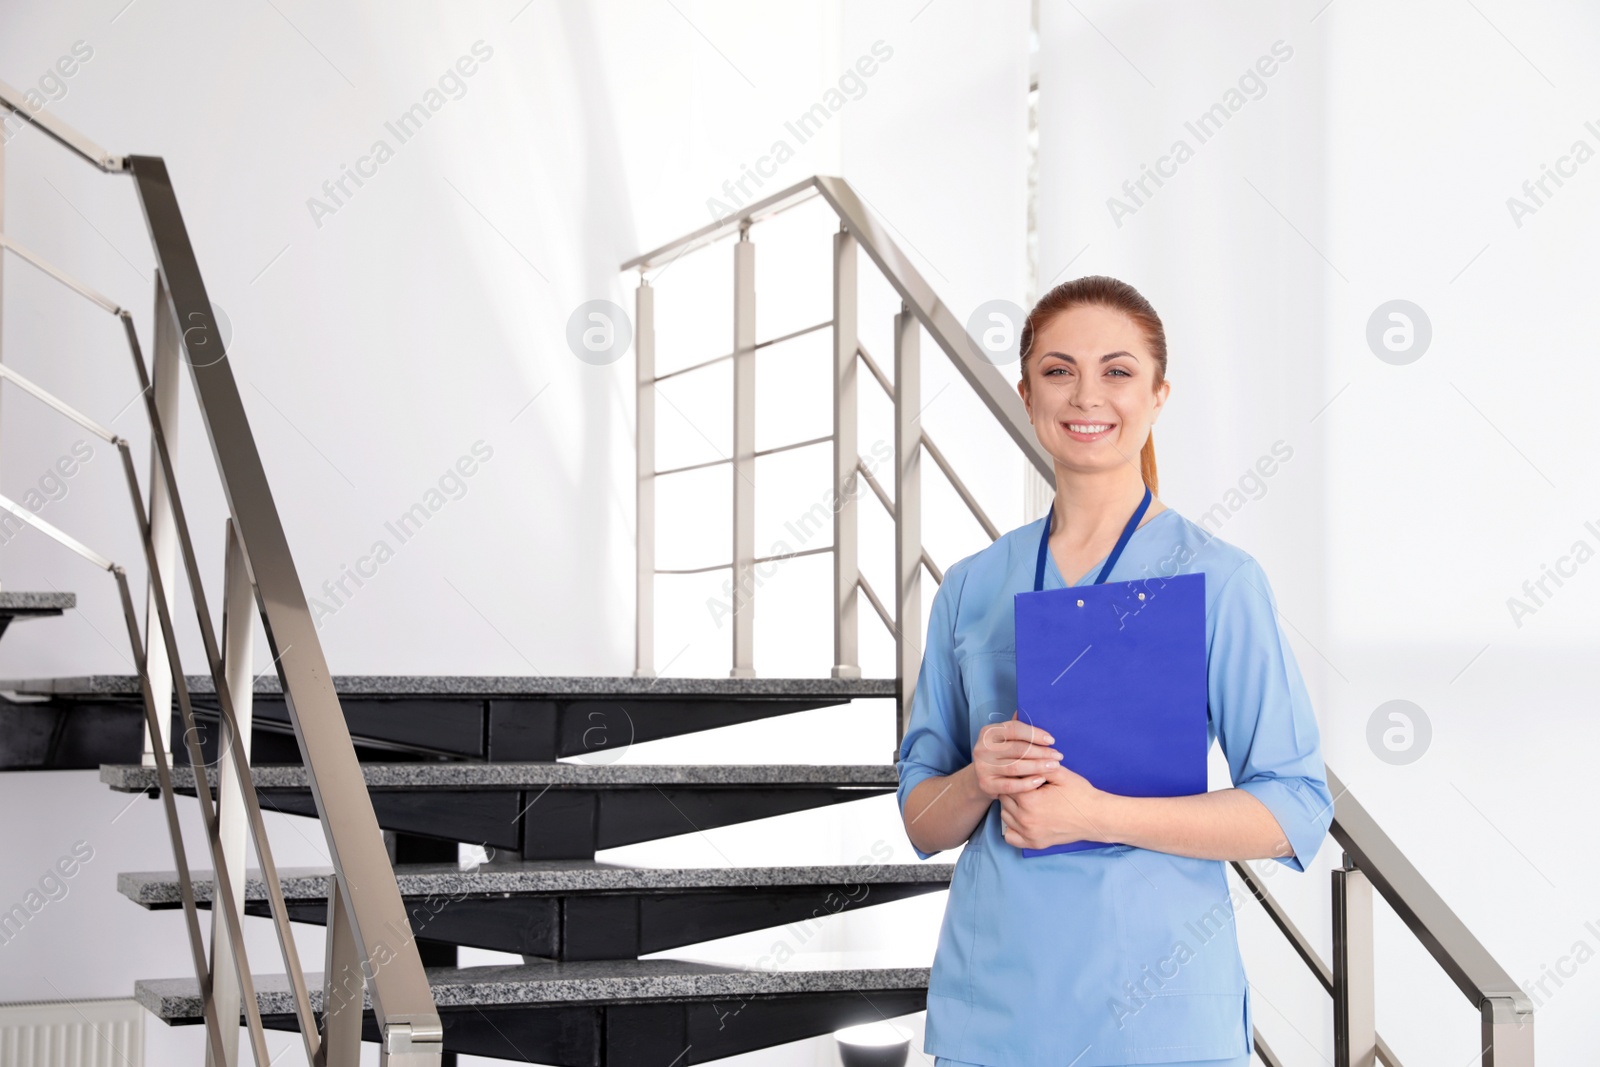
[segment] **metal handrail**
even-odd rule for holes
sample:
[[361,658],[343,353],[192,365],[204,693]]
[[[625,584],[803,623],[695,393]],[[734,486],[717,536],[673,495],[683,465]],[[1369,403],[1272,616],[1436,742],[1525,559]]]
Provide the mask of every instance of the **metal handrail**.
[[[916,456],[926,451],[992,539],[1001,536],[938,448],[905,409],[915,405],[918,390],[916,325],[928,331],[1040,473],[1053,483],[1053,463],[1033,433],[1020,399],[843,179],[817,175],[623,264],[623,270],[639,269],[640,499],[640,659],[651,632],[642,612],[654,601],[646,583],[653,571],[653,505],[645,456],[653,456],[653,426],[654,295],[646,273],[737,232],[735,316],[736,334],[753,329],[752,224],[822,196],[839,217],[842,231],[835,237],[835,490],[843,500],[858,478],[864,479],[896,525],[898,612],[892,612],[854,565],[854,528],[848,529],[848,566],[835,557],[841,597],[861,592],[896,640],[903,731],[919,656],[896,618],[919,620],[915,574],[924,567],[942,584],[943,576],[921,544]],[[1375,1028],[1371,893],[1382,895],[1480,1013],[1485,1067],[1531,1067],[1533,1061],[1532,1002],[1337,778],[1326,771],[1336,808],[1329,832],[1344,849],[1344,865],[1333,871],[1334,962],[1326,963],[1257,876],[1241,862],[1232,866],[1335,1003],[1335,1063],[1340,1067],[1377,1062],[1400,1067],[1397,1056]],[[894,500],[855,452],[853,429],[846,439],[841,420],[855,418],[854,365],[858,358],[896,406],[897,466]],[[859,243],[902,298],[902,310],[895,323],[896,366],[893,382],[855,337],[854,250]],[[854,610],[843,598],[835,607],[836,647],[854,642]],[[1257,1051],[1269,1065],[1280,1062],[1256,1032]],[[835,547],[849,525],[836,510]],[[736,575],[739,536],[736,523]]]
[[656,249],[622,263],[621,271],[646,271],[665,266],[686,254],[729,236],[749,229],[752,224],[791,209],[819,195],[818,179],[813,177],[775,193]]
[[[1322,958],[1304,934],[1293,921],[1281,904],[1266,887],[1262,879],[1243,862],[1235,861],[1230,864],[1249,890],[1323,987],[1331,995],[1335,993],[1336,987],[1333,970]],[[1382,1035],[1374,1032],[1376,1059],[1387,1067],[1404,1067]]]
[[1525,1006],[1518,1009],[1532,1012],[1531,1000],[1445,902],[1334,773],[1328,771],[1328,787],[1340,798],[1330,833],[1361,868],[1372,876],[1374,885],[1443,968],[1461,992],[1476,1004],[1492,998],[1506,998]]
[[[157,371],[166,351],[186,358],[228,507],[239,558],[250,579],[336,873],[341,915],[331,917],[342,949],[329,960],[360,971],[378,1020],[382,1063],[420,1067],[439,1064],[444,1032],[341,709],[165,164],[155,156],[114,157],[53,116],[32,107],[12,88],[0,82],[0,105],[104,171],[131,173],[156,256]],[[156,395],[128,312],[8,239],[0,239],[13,252],[122,320],[151,423],[154,474],[172,518],[222,719],[237,738],[240,725],[181,502]],[[308,1062],[333,1067],[355,1063],[361,1028],[325,1015],[322,1025],[339,1033],[324,1046],[311,1008],[243,746],[229,745],[231,763],[258,855],[267,876],[275,925],[291,984]],[[145,515],[126,442],[113,436],[121,449],[139,522],[151,588],[192,766],[204,765],[161,576],[161,562],[152,529],[157,513],[158,485],[153,483],[150,515]],[[256,1063],[269,1067],[245,949],[220,840],[217,803],[197,775],[196,790],[216,873],[219,899]],[[147,718],[179,868],[186,873],[160,719],[147,662],[150,641],[141,641],[122,569],[90,554],[118,575],[147,705]],[[196,918],[189,929],[215,1063],[228,1062],[216,1009]],[[4,376],[103,437],[108,431],[12,372]],[[330,965],[326,981],[341,979]]]
[[1491,1061],[1498,1067],[1511,1063],[1532,1062],[1534,1009],[1530,998],[1505,970],[1333,772],[1329,768],[1326,779],[1338,802],[1330,833],[1343,848],[1348,863],[1362,872],[1468,1000],[1481,1012],[1484,1046],[1502,1056]]
[[837,215],[843,227],[866,252],[912,314],[945,353],[1009,435],[1047,481],[1054,485],[1054,463],[1034,434],[1018,392],[1003,376],[844,179],[818,175],[804,180],[680,238],[625,262],[622,271],[646,271],[665,266],[687,253],[749,228],[752,224],[794,208],[820,195]]
[[[1344,849],[1348,867],[1361,871],[1481,1015],[1485,1049],[1500,1048],[1504,1057],[1508,1040],[1516,1045],[1526,1041],[1527,1060],[1531,1064],[1532,1001],[1405,856],[1331,769],[1326,770],[1328,784],[1338,803],[1329,833]],[[1251,868],[1235,861],[1232,867],[1327,993],[1339,996],[1338,977]],[[1401,1067],[1401,1061],[1381,1035],[1374,1033],[1377,1059],[1388,1067]]]

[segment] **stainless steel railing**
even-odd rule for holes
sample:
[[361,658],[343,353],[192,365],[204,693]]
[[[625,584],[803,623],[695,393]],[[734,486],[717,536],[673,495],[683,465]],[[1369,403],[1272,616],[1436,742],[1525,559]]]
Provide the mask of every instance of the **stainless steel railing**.
[[[751,677],[752,612],[756,558],[753,532],[754,458],[781,449],[754,450],[754,357],[759,350],[793,336],[756,341],[752,227],[820,195],[840,219],[833,247],[833,317],[797,333],[833,327],[833,433],[780,448],[833,443],[834,544],[794,555],[828,552],[834,554],[834,678],[858,677],[856,614],[858,588],[895,639],[900,733],[903,738],[920,663],[920,575],[925,568],[938,584],[944,576],[921,544],[920,457],[926,452],[992,540],[1001,534],[920,424],[920,329],[925,329],[1040,474],[1053,484],[1054,463],[1035,437],[1018,394],[842,178],[816,175],[621,265],[641,273],[636,299],[638,485],[636,675],[653,674],[654,577],[671,571],[655,567],[655,482],[662,477],[724,463],[733,465],[732,562],[698,570],[732,568],[736,595],[732,676]],[[1325,962],[1250,866],[1233,863],[1236,873],[1334,1000],[1335,1067],[1402,1066],[1376,1029],[1372,913],[1374,888],[1391,905],[1481,1015],[1482,1063],[1487,1067],[1533,1067],[1533,1008],[1530,1000],[1329,769],[1336,810],[1330,832],[1343,848],[1343,864],[1333,871],[1333,963]],[[731,353],[659,376],[655,370],[655,292],[649,274],[734,234],[734,345]],[[733,457],[661,471],[655,468],[655,387],[660,380],[733,359]],[[856,369],[862,364],[894,404],[895,483],[892,497],[871,473],[856,449]],[[855,503],[860,475],[895,523],[896,588],[891,610],[857,568]],[[857,248],[864,250],[903,302],[894,320],[893,378],[867,353],[857,334]],[[1281,1062],[1257,1031],[1256,1052],[1269,1067]]]
[[[926,452],[991,538],[1000,533],[920,423],[920,326],[943,349],[1001,424],[1046,478],[1053,478],[1053,463],[1036,440],[1019,397],[845,182],[818,175],[622,265],[641,274],[635,305],[638,536],[635,674],[653,675],[654,580],[658,573],[685,573],[655,566],[655,491],[657,478],[725,463],[733,470],[732,562],[703,570],[731,568],[734,597],[731,677],[753,677],[753,613],[749,610],[757,565],[770,560],[754,553],[755,459],[771,452],[831,442],[833,455],[833,545],[793,555],[829,552],[833,555],[834,678],[859,678],[858,589],[896,641],[897,677],[914,679],[920,659],[920,579],[924,568],[939,582],[943,573],[923,546],[920,533],[921,455]],[[833,245],[832,318],[775,339],[755,340],[755,245],[750,239],[751,226],[819,196],[835,211],[841,224]],[[734,233],[734,335],[732,352],[658,376],[655,367],[654,300],[648,273]],[[823,328],[831,328],[834,376],[832,434],[761,451],[755,450],[754,359],[760,349]],[[733,362],[733,455],[718,461],[665,470],[655,469],[655,401],[658,382],[726,360]],[[856,428],[858,366],[864,366],[893,403],[897,458],[893,499],[871,474],[859,453]],[[863,250],[903,301],[894,326],[893,383],[864,347],[858,334],[858,250]],[[888,604],[857,566],[857,507],[860,477],[887,511],[896,529],[896,582]],[[912,694],[902,685],[899,728],[904,731]]]
[[[120,320],[150,423],[153,479],[146,507],[127,441],[3,364],[0,376],[118,448],[134,508],[150,584],[143,636],[124,569],[32,513],[0,497],[0,508],[114,575],[139,676],[150,746],[147,756],[157,769],[207,1031],[207,1063],[219,1066],[237,1064],[240,1010],[256,1067],[270,1064],[242,931],[245,832],[260,861],[308,1064],[351,1067],[359,1062],[363,989],[370,993],[381,1036],[381,1061],[396,1067],[440,1064],[442,1026],[339,704],[165,165],[155,156],[113,156],[0,82],[0,114],[9,111],[105,172],[130,174],[147,222],[157,266],[152,369],[147,369],[130,312],[1,234],[0,255],[12,253]],[[249,766],[251,612],[259,612],[336,871],[330,909],[323,1013],[316,1015],[296,947]],[[229,509],[221,639],[213,625],[170,450],[178,361],[187,362]],[[166,735],[175,694],[216,882],[211,953],[207,956],[177,812]],[[170,612],[175,550],[180,553],[223,726],[216,773],[208,776]]]

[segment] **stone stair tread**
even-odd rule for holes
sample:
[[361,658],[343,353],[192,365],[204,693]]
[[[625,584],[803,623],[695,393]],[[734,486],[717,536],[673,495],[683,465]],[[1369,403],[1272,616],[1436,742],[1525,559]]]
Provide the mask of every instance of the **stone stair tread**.
[[[470,869],[448,864],[401,864],[394,869],[402,895],[447,894],[534,893],[618,890],[718,888],[752,886],[836,885],[949,882],[955,864],[910,863],[727,867],[642,867],[586,860],[495,860]],[[176,872],[119,872],[117,883],[118,892],[144,907],[182,903]],[[278,875],[287,900],[326,899],[331,868],[283,868]],[[212,898],[212,871],[198,869],[191,874],[197,900],[206,901]],[[246,899],[265,900],[268,894],[258,870],[247,871]]]
[[76,594],[71,592],[0,591],[0,611],[21,613],[26,612],[40,612],[56,613],[76,607]]
[[[489,763],[459,762],[365,763],[360,766],[369,789],[454,789],[538,787],[672,786],[794,786],[891,787],[899,783],[895,764],[686,764],[588,764],[568,762]],[[105,764],[100,767],[100,780],[116,791],[137,792],[159,787],[156,768],[125,764]],[[251,767],[257,788],[297,789],[307,787],[307,772],[303,765],[283,764]],[[194,788],[193,769],[185,765],[172,768],[174,786],[179,789]],[[216,784],[217,768],[208,767],[208,782]]]
[[[412,696],[416,695],[493,696],[528,698],[574,696],[751,698],[776,697],[872,698],[896,696],[897,686],[895,679],[771,678],[642,678],[626,676],[333,675],[334,689],[342,696]],[[75,697],[138,697],[140,690],[135,675],[83,675],[66,677],[0,680],[0,691]],[[273,672],[256,677],[253,692],[263,695],[281,695],[281,681]],[[211,675],[186,675],[187,686],[195,695],[214,695],[215,689]],[[9,594],[17,597],[41,594]]]
[[[781,968],[745,967],[687,959],[641,959],[585,961],[537,961],[521,964],[427,969],[436,1004],[441,1008],[640,1000],[718,998],[780,994],[926,988],[930,968],[913,966],[840,966],[882,960],[884,953],[797,953]],[[202,1015],[198,983],[192,978],[138,980],[134,997],[153,1014],[164,1020],[197,1019]],[[280,974],[256,975],[257,1000],[263,1014],[285,1015],[294,1012],[287,976]],[[322,975],[308,972],[306,978],[314,1012],[322,1010]]]

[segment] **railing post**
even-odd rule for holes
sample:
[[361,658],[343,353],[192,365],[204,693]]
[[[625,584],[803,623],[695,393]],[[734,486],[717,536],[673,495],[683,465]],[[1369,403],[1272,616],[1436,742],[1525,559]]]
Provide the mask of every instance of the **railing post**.
[[756,343],[754,249],[746,223],[734,247],[733,451],[732,463],[732,599],[734,604],[733,663],[730,678],[753,678],[753,606],[756,580],[754,539],[755,469],[755,347]]
[[833,241],[833,333],[834,345],[833,442],[834,473],[833,482],[834,591],[835,647],[832,678],[860,679],[858,622],[857,487],[860,461],[857,422],[858,307],[856,238],[842,226]]
[[360,964],[360,955],[337,876],[330,879],[327,901],[327,927],[325,950],[323,1013],[320,1022],[321,1043],[318,1062],[313,1067],[359,1067],[365,983]]
[[636,637],[635,676],[646,677],[654,675],[654,600],[656,526],[655,505],[656,430],[655,344],[654,323],[654,291],[641,269],[640,283],[636,291],[635,327],[636,379],[636,534],[637,556],[636,583]]
[[922,570],[920,467],[921,446],[920,407],[920,324],[905,304],[894,322],[895,347],[894,356],[895,491],[896,597],[896,675],[899,684],[897,746],[907,728],[922,655],[921,638],[920,581]]
[[1376,1067],[1375,995],[1373,944],[1373,888],[1371,882],[1346,852],[1343,867],[1332,870],[1333,980],[1335,1067]]
[[[177,455],[179,365],[181,341],[162,276],[156,272],[150,386],[171,454]],[[167,489],[160,471],[155,444],[151,444],[149,514],[151,540],[167,603],[175,603],[176,559],[176,529]],[[161,731],[160,743],[170,753],[173,686],[170,665],[164,645],[150,640],[147,667]],[[155,633],[156,595],[154,588],[147,590],[145,633]],[[153,739],[146,737],[142,763],[146,766],[154,766]]]
[[1534,1067],[1534,1033],[1531,1010],[1519,1013],[1517,1003],[1510,997],[1488,997],[1481,1005],[1483,1054],[1482,1067]]
[[[222,625],[224,672],[240,732],[235,737],[226,718],[220,715],[217,754],[218,777],[218,832],[236,912],[243,916],[246,891],[245,842],[247,826],[244,800],[238,774],[228,755],[234,745],[248,759],[250,754],[253,692],[252,649],[254,594],[234,525],[229,519],[225,523],[224,591]],[[237,1067],[240,994],[233,956],[233,948],[222,908],[214,901],[221,883],[213,881],[211,968],[218,1019],[223,1021],[222,1042],[225,1064],[215,1064],[208,1048],[208,1067]]]

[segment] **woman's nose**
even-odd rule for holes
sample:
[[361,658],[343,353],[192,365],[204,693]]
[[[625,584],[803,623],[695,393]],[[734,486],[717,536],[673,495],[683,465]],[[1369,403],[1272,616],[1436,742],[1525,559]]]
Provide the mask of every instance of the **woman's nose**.
[[1086,376],[1079,376],[1067,388],[1067,399],[1073,408],[1086,412],[1098,405],[1098,385]]

